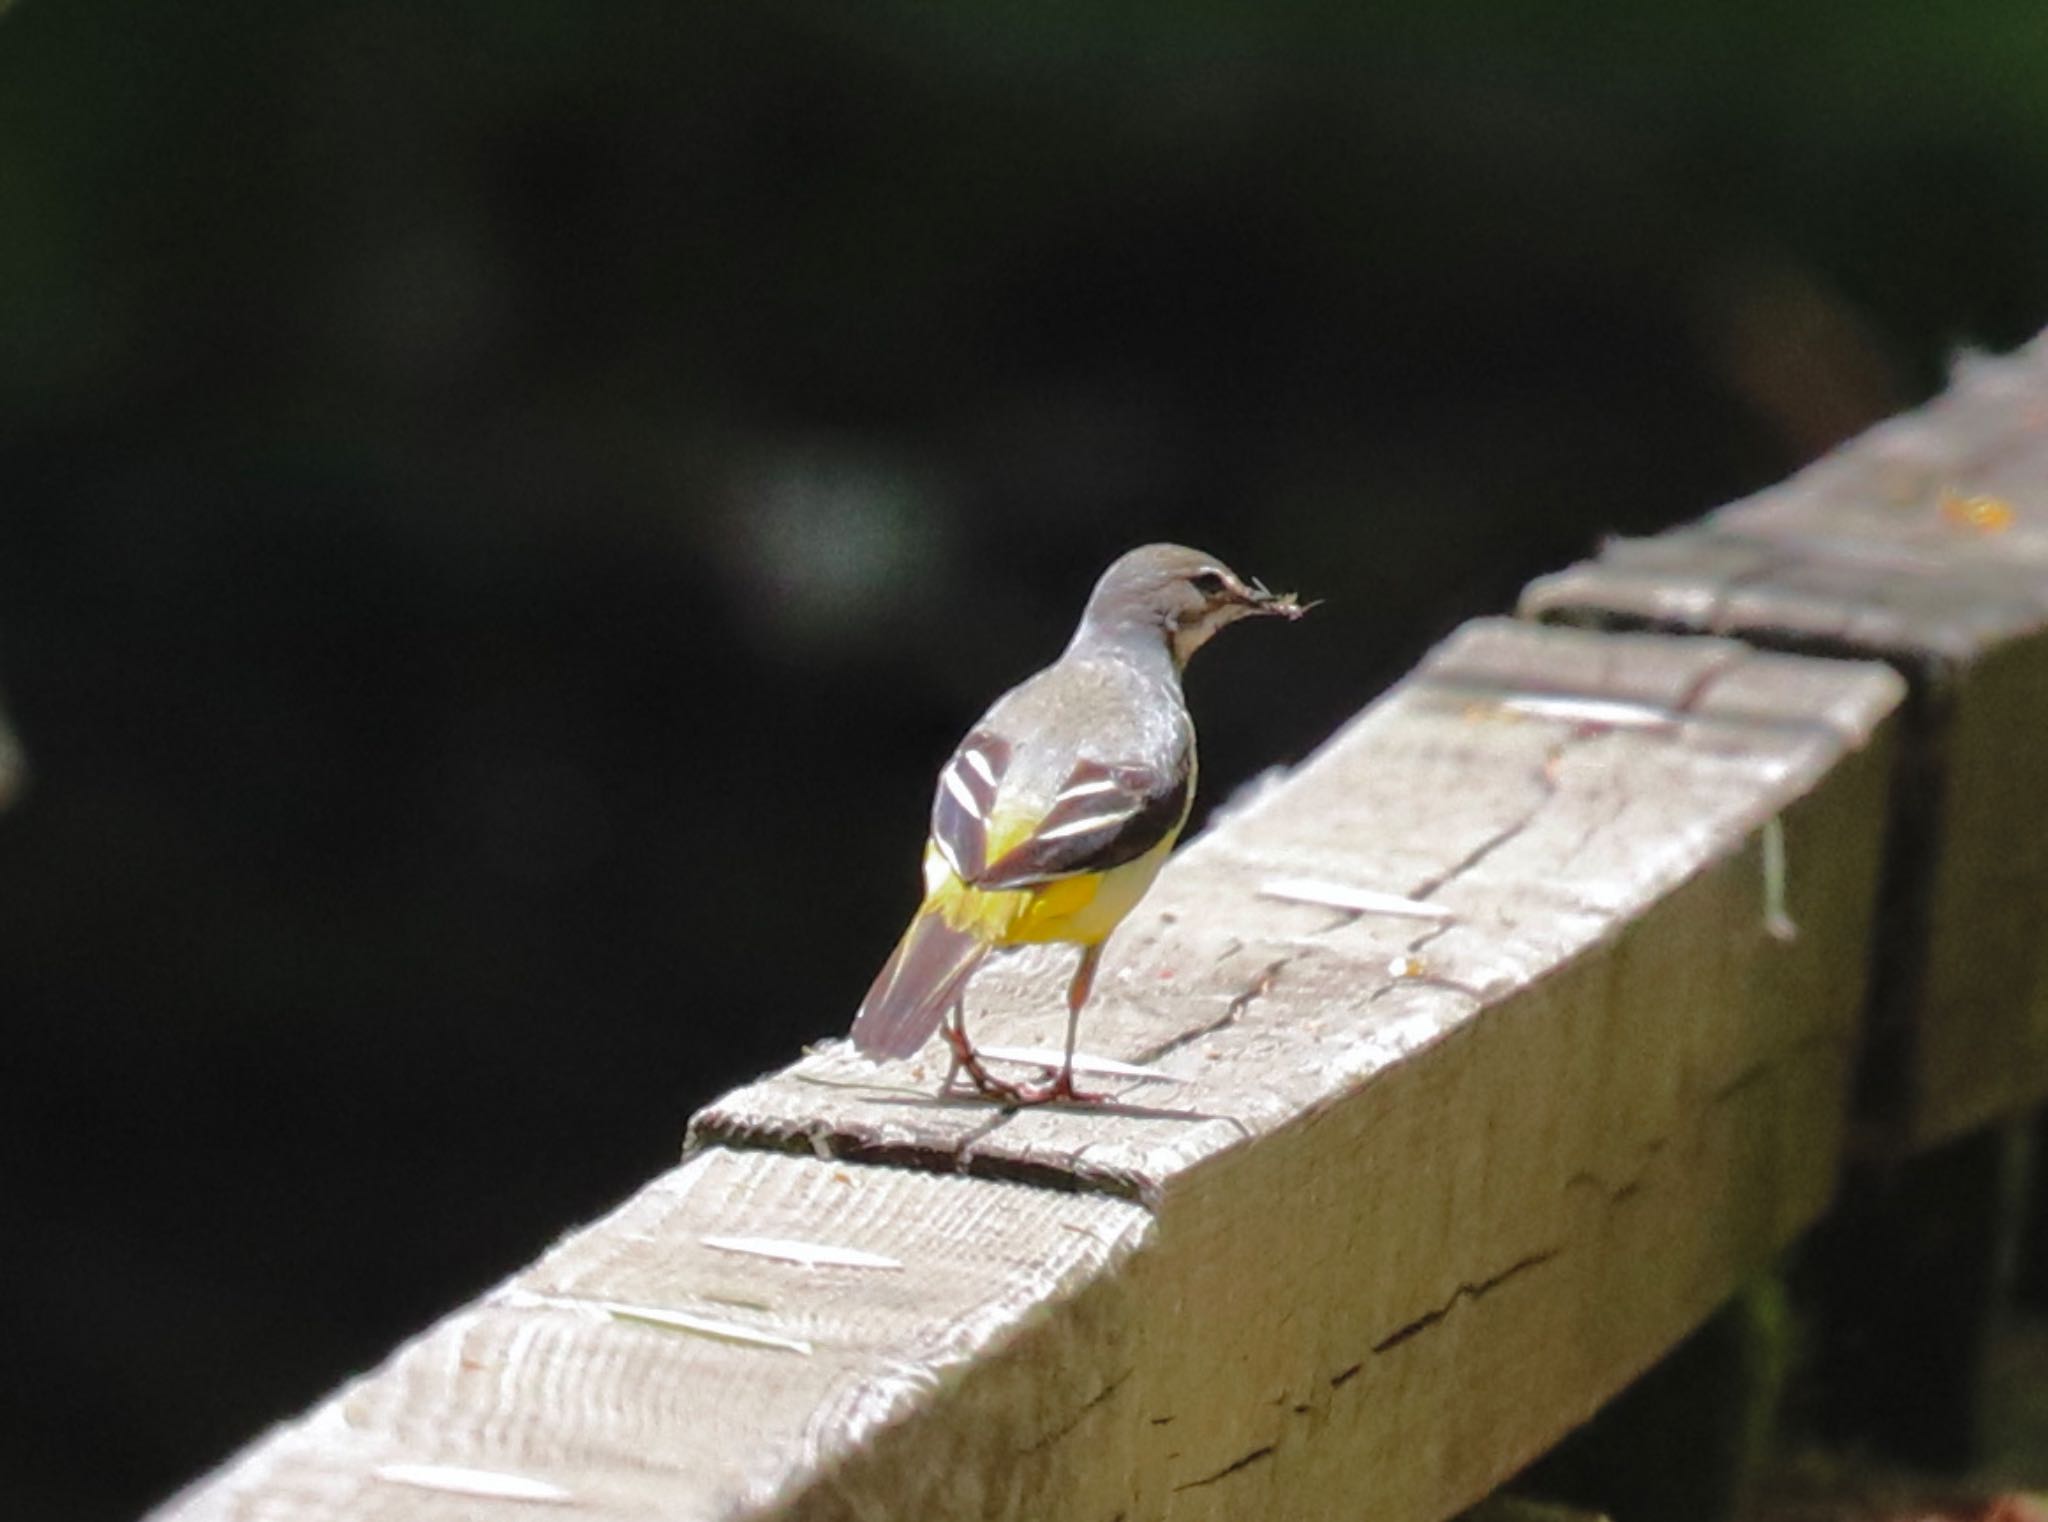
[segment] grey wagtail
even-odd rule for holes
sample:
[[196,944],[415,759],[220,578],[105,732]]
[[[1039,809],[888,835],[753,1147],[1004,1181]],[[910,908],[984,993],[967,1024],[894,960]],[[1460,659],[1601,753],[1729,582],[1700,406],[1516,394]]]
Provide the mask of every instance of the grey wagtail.
[[[1073,1087],[1077,1018],[1091,991],[1103,943],[1147,891],[1187,820],[1196,776],[1195,732],[1179,680],[1188,658],[1222,626],[1249,615],[1301,616],[1309,606],[1241,578],[1215,558],[1181,546],[1157,543],[1127,552],[1101,575],[1063,656],[998,699],[964,738],[940,772],[923,859],[924,902],[869,990],[851,1029],[855,1049],[872,1058],[908,1057],[943,1023],[954,1061],[945,1086],[963,1069],[981,1094],[1013,1104],[1091,1098]],[[1057,1076],[1037,1086],[1011,1084],[989,1073],[964,1030],[964,992],[972,972],[994,950],[1047,941],[1077,944],[1081,960],[1069,986],[1065,1056]]]

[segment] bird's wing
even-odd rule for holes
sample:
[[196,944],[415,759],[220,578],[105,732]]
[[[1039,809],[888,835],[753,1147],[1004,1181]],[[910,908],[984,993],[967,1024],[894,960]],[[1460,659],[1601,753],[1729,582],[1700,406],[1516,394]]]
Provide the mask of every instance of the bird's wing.
[[1003,737],[978,729],[963,741],[941,773],[932,814],[932,841],[963,883],[985,890],[1007,890],[1085,873],[1104,872],[1142,856],[1179,828],[1188,809],[1192,769],[1184,750],[1162,760],[1109,762],[1083,757],[1071,767],[1047,801],[1020,817],[1004,805],[1004,781],[1016,751]]
[[973,875],[986,866],[992,820],[996,818],[998,798],[1015,753],[1008,740],[979,728],[965,737],[941,770],[931,812],[931,839],[955,875],[964,881],[973,881]]

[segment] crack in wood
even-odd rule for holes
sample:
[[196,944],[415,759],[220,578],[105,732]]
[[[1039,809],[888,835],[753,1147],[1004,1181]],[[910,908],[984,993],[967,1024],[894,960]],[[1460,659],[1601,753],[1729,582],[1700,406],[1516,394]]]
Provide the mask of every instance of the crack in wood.
[[1711,689],[1732,671],[1753,661],[1756,652],[1745,646],[1704,667],[1683,690],[1675,703],[1671,705],[1673,712],[1680,714],[1695,714]]
[[1412,888],[1405,896],[1424,901],[1432,900],[1446,886],[1473,868],[1528,829],[1540,813],[1556,800],[1560,789],[1551,773],[1555,761],[1573,741],[1565,740],[1552,747],[1536,770],[1536,782],[1541,795],[1523,816],[1489,836],[1444,870]]
[[1176,1036],[1154,1047],[1145,1049],[1136,1060],[1142,1065],[1153,1065],[1160,1059],[1236,1022],[1246,1008],[1269,992],[1282,969],[1308,952],[1289,953],[1267,965],[1249,987],[1232,996],[1223,1014],[1214,1020]]
[[[1706,1143],[1699,1123],[1709,1112],[1726,1104],[1763,1081],[1788,1060],[1796,1060],[1813,1051],[1826,1049],[1841,1050],[1850,1044],[1852,1038],[1844,1032],[1824,1030],[1808,1034],[1769,1057],[1752,1062],[1708,1092],[1704,1104],[1694,1114],[1692,1146],[1696,1149]],[[1643,1169],[1617,1186],[1590,1169],[1580,1169],[1567,1179],[1565,1188],[1591,1188],[1616,1206],[1625,1203],[1646,1189],[1649,1171],[1657,1156],[1667,1149],[1669,1137],[1656,1137],[1642,1144],[1645,1157]]]
[[1040,1453],[1069,1436],[1095,1410],[1113,1397],[1135,1373],[1135,1368],[1128,1368],[1110,1380],[1093,1396],[1077,1408],[1069,1420],[1053,1431],[1018,1449],[1019,1456]]
[[1276,1450],[1276,1444],[1267,1444],[1248,1453],[1212,1474],[1174,1486],[1173,1493],[1178,1493],[1214,1484],[1258,1462],[1272,1457]]
[[1810,1032],[1771,1055],[1748,1064],[1710,1091],[1707,1098],[1708,1109],[1724,1104],[1758,1083],[1789,1060],[1796,1060],[1818,1050],[1843,1050],[1853,1044],[1851,1032],[1835,1029],[1822,1029]]
[[1514,1278],[1559,1257],[1564,1249],[1557,1247],[1527,1255],[1489,1278],[1460,1284],[1447,1301],[1394,1331],[1373,1345],[1371,1351],[1377,1355],[1391,1350],[1441,1321],[1462,1301],[1479,1299]]

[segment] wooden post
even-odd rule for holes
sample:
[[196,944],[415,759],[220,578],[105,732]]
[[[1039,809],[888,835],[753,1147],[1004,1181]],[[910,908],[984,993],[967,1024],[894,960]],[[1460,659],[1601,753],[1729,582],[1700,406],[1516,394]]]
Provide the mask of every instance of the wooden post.
[[1799,1280],[1816,1329],[1821,1431],[1928,1463],[1960,1468],[1972,1454],[1982,1350],[2001,1312],[2001,1272],[2018,1233],[2022,1294],[2048,1281],[2048,1226],[2022,1233],[2018,1153],[2008,1135],[2048,1093],[2048,613],[2048,338],[2008,358],[1964,361],[1949,393],[1924,409],[1886,424],[1788,481],[1671,535],[1608,547],[1599,559],[1534,583],[1522,601],[1525,614],[1580,627],[1651,628],[1736,636],[1764,648],[1887,660],[1910,679],[1872,978],[1873,998],[1858,1103],[1859,1162],[1843,1212],[1821,1235]]
[[[1082,1037],[1089,1053],[1159,1070],[1160,1082],[1108,1076],[1117,1104],[1014,1112],[935,1096],[937,1060],[873,1069],[836,1043],[700,1114],[682,1168],[159,1513],[170,1520],[526,1516],[823,1519],[1441,1518],[1481,1498],[1654,1362],[1823,1209],[1834,1187],[1859,1023],[1901,682],[1886,667],[1759,653],[1727,641],[1583,633],[1489,620],[1465,629],[1284,782],[1228,816],[1180,855],[1113,947]],[[997,1044],[1053,1045],[1061,1025],[1059,956],[1026,953],[975,984],[976,1034]]]
[[1546,621],[1601,628],[1642,627],[1738,637],[1762,647],[1889,661],[1912,681],[1876,971],[1862,1119],[1868,1146],[1895,1151],[1930,1147],[2048,1099],[2048,746],[2048,338],[2008,358],[1965,360],[1943,398],[1884,425],[1787,481],[1674,534],[1611,545],[1600,558],[1531,584],[1522,611]]

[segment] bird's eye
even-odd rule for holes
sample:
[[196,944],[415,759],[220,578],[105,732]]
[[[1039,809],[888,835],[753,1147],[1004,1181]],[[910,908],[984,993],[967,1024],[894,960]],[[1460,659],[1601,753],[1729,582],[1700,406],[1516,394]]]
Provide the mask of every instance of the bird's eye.
[[1212,570],[1205,570],[1192,575],[1189,580],[1194,589],[1207,598],[1217,597],[1224,592],[1226,584],[1222,574]]

